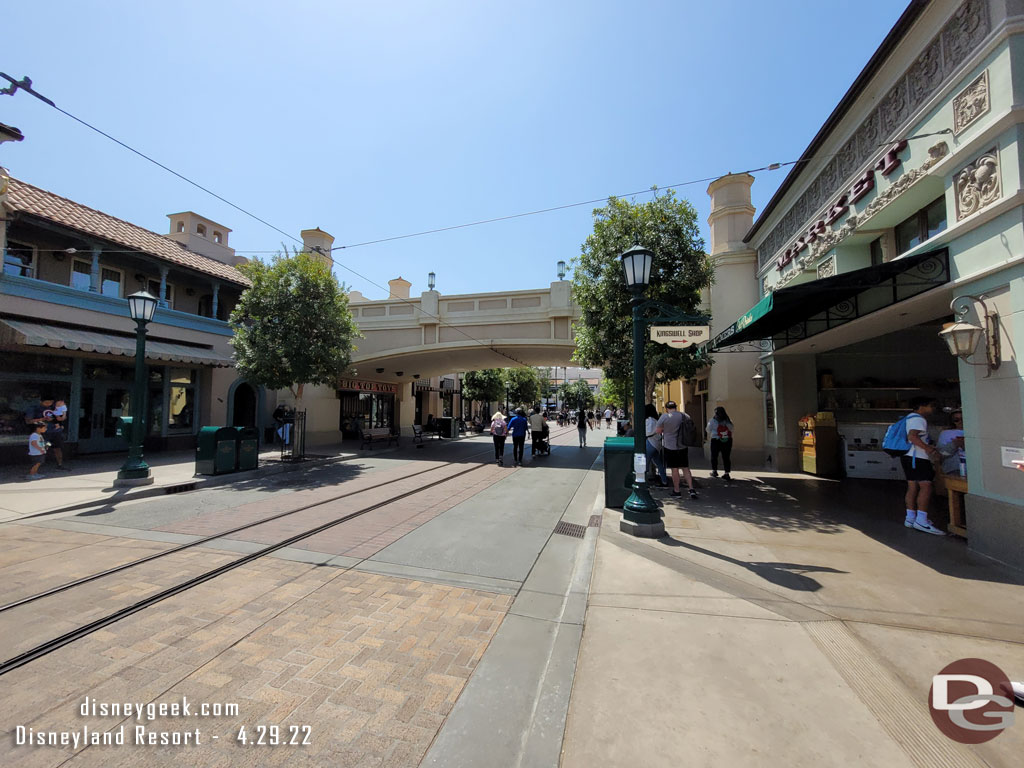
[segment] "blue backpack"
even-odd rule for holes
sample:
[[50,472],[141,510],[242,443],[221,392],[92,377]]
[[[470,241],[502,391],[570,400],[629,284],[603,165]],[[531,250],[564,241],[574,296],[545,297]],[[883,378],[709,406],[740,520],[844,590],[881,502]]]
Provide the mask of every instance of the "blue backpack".
[[882,448],[890,457],[899,457],[907,454],[911,447],[907,432],[907,421],[910,416],[914,415],[914,412],[910,412],[895,423],[889,426],[883,439]]

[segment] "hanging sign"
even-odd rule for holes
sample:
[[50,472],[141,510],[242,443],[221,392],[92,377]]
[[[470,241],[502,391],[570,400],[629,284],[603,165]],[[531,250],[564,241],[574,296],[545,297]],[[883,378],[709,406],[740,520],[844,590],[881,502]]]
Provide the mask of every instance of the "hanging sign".
[[337,389],[348,391],[359,391],[385,393],[393,393],[397,392],[397,385],[394,384],[348,379],[343,378],[338,380]]
[[683,349],[703,343],[710,338],[710,326],[651,326],[650,331],[650,337],[652,341],[676,348]]

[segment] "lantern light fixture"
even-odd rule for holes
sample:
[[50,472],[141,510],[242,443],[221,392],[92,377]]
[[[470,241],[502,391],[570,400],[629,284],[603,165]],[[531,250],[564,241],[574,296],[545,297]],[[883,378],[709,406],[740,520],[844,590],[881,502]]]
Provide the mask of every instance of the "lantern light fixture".
[[133,294],[128,297],[129,308],[130,316],[134,321],[146,323],[151,322],[158,304],[158,299],[146,291],[140,291]]
[[[998,313],[989,310],[982,296],[964,295],[954,298],[950,305],[954,313],[955,322],[945,324],[938,335],[946,342],[951,354],[970,365],[985,365],[988,370],[986,378],[1001,365],[1001,350]],[[983,337],[985,344],[985,362],[972,362],[968,358],[973,356]],[[983,321],[984,327],[967,322],[965,318],[974,304],[981,305],[974,308],[979,320]]]
[[754,374],[750,379],[757,390],[762,391],[766,378],[763,373],[764,369],[761,364],[757,364],[754,370]]
[[651,269],[654,254],[649,250],[639,245],[635,245],[620,256],[624,272],[624,277],[627,287],[632,291],[636,293],[642,292],[650,283]]
[[567,272],[567,266],[565,260],[559,260],[557,263],[557,273],[560,280],[564,280],[565,276]]
[[436,282],[436,274],[432,271],[428,273],[428,288],[431,292],[434,290]]

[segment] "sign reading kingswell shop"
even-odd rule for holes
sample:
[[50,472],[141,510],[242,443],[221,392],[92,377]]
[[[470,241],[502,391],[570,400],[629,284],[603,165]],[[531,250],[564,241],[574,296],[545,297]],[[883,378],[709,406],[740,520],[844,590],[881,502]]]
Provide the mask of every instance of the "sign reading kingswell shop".
[[681,349],[700,344],[710,339],[710,326],[652,326],[650,330],[651,340],[662,344]]

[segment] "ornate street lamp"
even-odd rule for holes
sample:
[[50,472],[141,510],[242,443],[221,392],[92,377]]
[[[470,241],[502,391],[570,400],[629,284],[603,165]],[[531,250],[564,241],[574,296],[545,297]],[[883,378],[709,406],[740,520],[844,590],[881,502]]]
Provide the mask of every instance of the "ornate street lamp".
[[567,270],[567,266],[565,260],[559,260],[557,263],[557,273],[560,280],[564,280]]
[[766,378],[763,373],[763,368],[761,364],[755,365],[754,374],[751,378],[751,380],[756,389],[760,391],[763,389],[764,383]]
[[646,324],[642,316],[643,294],[650,281],[653,252],[637,245],[621,254],[625,283],[633,295],[631,302],[632,309],[634,354],[633,367],[634,481],[631,494],[624,504],[620,530],[642,537],[654,538],[664,535],[665,531],[659,508],[650,493],[645,482],[646,464],[646,431],[644,427],[644,349]]
[[[998,313],[990,312],[986,303],[980,296],[963,295],[952,299],[951,308],[955,314],[956,322],[944,325],[939,335],[947,344],[951,353],[966,363],[972,365],[986,365],[988,370],[986,378],[1001,365],[1001,350]],[[980,310],[975,308],[977,315],[985,324],[984,329],[965,320],[973,302],[981,305]],[[968,358],[974,355],[981,338],[985,338],[985,363],[973,363]]]
[[118,474],[115,486],[132,486],[152,484],[154,480],[149,467],[143,458],[142,445],[144,437],[144,416],[147,381],[145,361],[146,325],[152,320],[159,302],[158,298],[145,291],[140,291],[128,297],[130,317],[137,322],[136,335],[136,344],[134,390],[132,398],[132,430],[128,457]]
[[432,271],[428,273],[428,290],[433,291],[435,286],[436,280],[436,274]]

